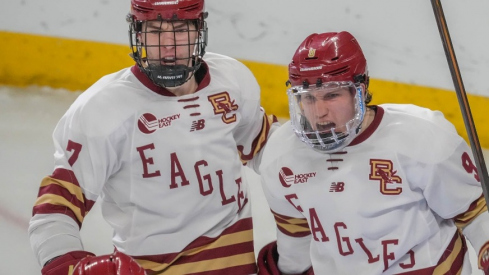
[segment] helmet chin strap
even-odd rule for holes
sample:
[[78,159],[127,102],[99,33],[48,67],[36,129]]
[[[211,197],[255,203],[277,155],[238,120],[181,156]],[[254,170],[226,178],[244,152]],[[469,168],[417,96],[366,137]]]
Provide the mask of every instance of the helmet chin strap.
[[[373,120],[375,116],[375,112],[370,108],[366,107],[365,114],[363,119],[362,122],[357,129],[357,133],[355,134],[358,134],[368,127]],[[373,114],[371,113],[374,112]]]
[[148,73],[148,77],[157,85],[163,87],[177,87],[182,85],[190,79],[191,73],[193,73],[193,68],[182,65],[174,65],[170,66],[160,65],[150,65],[146,69]]
[[362,129],[362,125],[363,123],[359,125],[356,129],[356,134],[359,134],[360,133]]
[[181,65],[171,65],[149,64],[146,60],[143,72],[150,78],[155,85],[165,88],[173,88],[178,87],[182,85],[191,79],[192,75],[200,68],[201,63],[195,61],[195,56],[191,57],[192,66]]

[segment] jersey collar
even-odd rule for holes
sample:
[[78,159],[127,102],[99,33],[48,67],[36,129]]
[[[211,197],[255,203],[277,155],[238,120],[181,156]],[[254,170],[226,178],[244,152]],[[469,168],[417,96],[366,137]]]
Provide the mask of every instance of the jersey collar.
[[384,109],[379,106],[376,105],[372,106],[368,106],[371,107],[375,110],[375,116],[371,124],[353,140],[348,146],[353,146],[359,144],[364,141],[372,135],[378,127],[379,126],[384,114]]

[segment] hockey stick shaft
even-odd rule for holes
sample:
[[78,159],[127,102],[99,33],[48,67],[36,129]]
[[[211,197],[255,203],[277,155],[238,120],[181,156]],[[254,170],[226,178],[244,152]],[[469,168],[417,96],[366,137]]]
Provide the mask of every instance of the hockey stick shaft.
[[437,22],[438,28],[442,41],[452,77],[461,111],[471,147],[475,159],[475,163],[484,193],[486,203],[489,207],[489,196],[488,192],[489,188],[489,178],[482,151],[477,134],[473,119],[460,72],[446,22],[442,6],[440,0],[431,0],[435,17]]

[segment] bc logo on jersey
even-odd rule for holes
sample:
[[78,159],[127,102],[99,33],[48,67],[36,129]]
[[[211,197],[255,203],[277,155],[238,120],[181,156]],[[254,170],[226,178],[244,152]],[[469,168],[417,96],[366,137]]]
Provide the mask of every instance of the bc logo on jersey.
[[396,173],[398,172],[393,170],[393,164],[391,160],[371,159],[370,162],[370,168],[369,180],[376,180],[380,182],[380,192],[385,195],[399,195],[402,191],[402,187],[397,187],[391,188],[392,184],[401,184],[402,180]]
[[214,109],[214,114],[221,114],[222,121],[227,124],[231,123],[236,122],[237,118],[236,119],[236,114],[231,113],[238,110],[239,106],[235,102],[235,101],[231,99],[228,92],[222,92],[220,93],[208,96],[209,103],[210,101]]
[[138,127],[141,132],[145,134],[150,134],[156,131],[157,130],[162,128],[171,126],[172,121],[180,118],[180,114],[171,115],[163,118],[159,118],[159,119],[154,115],[150,113],[146,113],[142,115],[141,115],[139,119],[138,120]]

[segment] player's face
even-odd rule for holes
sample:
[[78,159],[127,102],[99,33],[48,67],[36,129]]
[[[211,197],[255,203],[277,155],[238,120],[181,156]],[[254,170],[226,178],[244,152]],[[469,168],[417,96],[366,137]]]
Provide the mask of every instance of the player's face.
[[146,47],[147,61],[150,63],[157,65],[181,65],[190,66],[190,57],[193,55],[195,44],[198,34],[196,27],[191,21],[162,21],[157,20],[153,21],[148,21],[143,24],[143,28],[142,39]]
[[342,132],[346,131],[346,124],[355,116],[355,101],[354,94],[349,87],[340,87],[332,89],[318,89],[301,95],[301,108],[303,112],[313,130],[322,132],[329,131],[333,128],[335,128],[335,132]]

